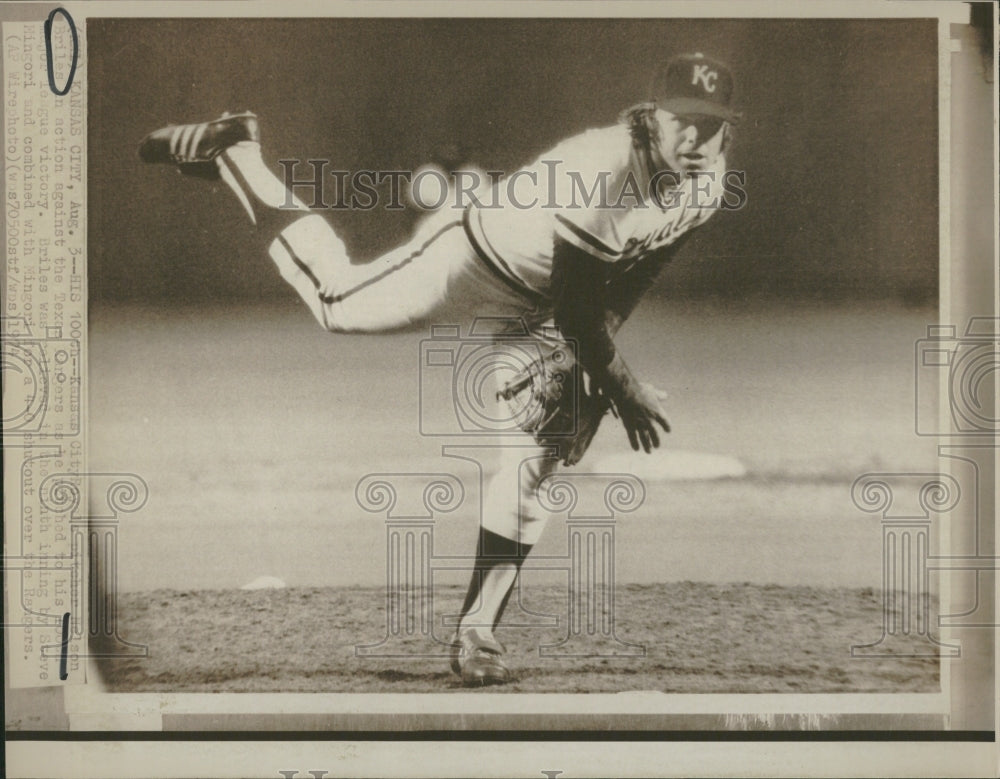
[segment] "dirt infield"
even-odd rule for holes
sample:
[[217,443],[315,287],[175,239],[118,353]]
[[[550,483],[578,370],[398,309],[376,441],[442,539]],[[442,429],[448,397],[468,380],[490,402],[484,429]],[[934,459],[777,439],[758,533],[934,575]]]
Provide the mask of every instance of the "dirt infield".
[[[871,589],[821,588],[742,584],[678,583],[619,586],[616,599],[616,638],[645,649],[644,656],[610,656],[613,651],[630,651],[622,644],[602,645],[593,637],[572,646],[578,657],[541,656],[539,646],[558,644],[566,635],[566,592],[555,586],[525,588],[522,613],[562,612],[556,627],[501,627],[497,635],[507,646],[515,683],[489,692],[611,692],[645,690],[673,693],[937,692],[940,684],[936,659],[904,656],[874,659],[851,658],[851,645],[875,642],[882,633],[882,597]],[[444,644],[415,637],[380,649],[397,656],[358,656],[355,646],[377,644],[386,636],[386,605],[384,588],[323,588],[252,590],[153,591],[121,594],[119,601],[120,632],[125,639],[148,646],[148,658],[105,660],[101,668],[110,689],[117,692],[438,692],[463,689],[448,668]],[[434,634],[440,639],[448,638],[441,617],[457,609],[462,594],[458,587],[437,587],[434,593]],[[926,646],[915,636],[913,646]]]

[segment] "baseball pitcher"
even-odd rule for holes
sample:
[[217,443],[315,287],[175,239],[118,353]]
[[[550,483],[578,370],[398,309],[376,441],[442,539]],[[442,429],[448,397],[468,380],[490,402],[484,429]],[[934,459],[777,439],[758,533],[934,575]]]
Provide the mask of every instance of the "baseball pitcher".
[[[632,448],[650,452],[669,428],[657,389],[637,379],[612,339],[690,231],[708,220],[725,200],[725,153],[740,115],[730,107],[733,78],[725,64],[699,53],[678,56],[657,74],[651,99],[623,112],[619,124],[566,139],[530,165],[480,191],[446,218],[427,219],[409,242],[368,264],[353,264],[327,219],[303,205],[262,160],[257,117],[250,113],[228,114],[207,123],[164,126],[141,141],[140,156],[146,162],[175,164],[183,173],[224,180],[269,243],[269,253],[284,279],[295,288],[321,326],[335,333],[374,333],[491,316],[521,322],[537,342],[541,359],[498,390],[498,400],[535,411],[520,416],[528,448],[504,448],[501,467],[488,484],[473,573],[452,645],[452,668],[468,686],[504,683],[511,677],[494,634],[523,562],[541,535],[548,516],[537,498],[549,474],[580,461],[608,410],[620,419]],[[561,348],[572,340],[575,350]]]

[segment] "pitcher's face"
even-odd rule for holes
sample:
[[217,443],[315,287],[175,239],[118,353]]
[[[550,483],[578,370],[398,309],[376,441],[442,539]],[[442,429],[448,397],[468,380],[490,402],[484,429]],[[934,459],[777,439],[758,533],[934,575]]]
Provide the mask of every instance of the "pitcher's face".
[[661,127],[660,150],[663,158],[671,169],[687,174],[692,174],[711,169],[722,152],[725,133],[725,121],[720,118],[702,115],[694,116],[676,115],[661,109],[657,111]]

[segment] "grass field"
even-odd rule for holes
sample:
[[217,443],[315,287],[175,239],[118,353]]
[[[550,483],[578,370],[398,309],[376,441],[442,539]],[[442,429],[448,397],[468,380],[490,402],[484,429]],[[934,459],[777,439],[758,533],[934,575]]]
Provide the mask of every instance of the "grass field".
[[[349,337],[325,335],[297,305],[216,310],[113,307],[92,310],[90,352],[90,470],[137,473],[150,485],[150,501],[139,513],[122,517],[118,568],[123,634],[152,648],[149,660],[114,664],[110,679],[126,689],[427,689],[451,679],[441,662],[371,661],[364,667],[341,651],[378,632],[385,570],[385,518],[361,510],[354,497],[355,483],[368,472],[454,472],[468,485],[468,501],[435,524],[435,553],[469,554],[476,530],[476,486],[459,461],[441,456],[442,440],[418,435],[418,336]],[[647,480],[644,506],[617,521],[618,631],[651,647],[644,660],[597,662],[577,683],[588,688],[739,691],[927,690],[937,683],[935,664],[909,659],[851,662],[848,646],[875,640],[880,632],[881,534],[878,517],[862,513],[850,502],[853,479],[868,471],[935,470],[935,442],[913,435],[914,346],[935,313],[887,306],[779,307],[712,302],[643,306],[618,339],[638,372],[669,391],[670,449],[733,457],[746,467],[746,476],[718,481]],[[503,636],[522,671],[515,689],[548,690],[555,661],[531,656],[538,636],[510,627]],[[602,429],[587,460],[594,463],[628,446],[613,420]],[[281,578],[290,589],[252,593],[237,589],[260,575]],[[565,530],[549,528],[537,554],[559,554],[565,545]],[[282,630],[298,640],[294,663],[275,644]],[[535,593],[540,610],[560,593],[541,581]],[[461,586],[464,573],[440,582],[441,594]],[[231,651],[209,653],[222,640]]]

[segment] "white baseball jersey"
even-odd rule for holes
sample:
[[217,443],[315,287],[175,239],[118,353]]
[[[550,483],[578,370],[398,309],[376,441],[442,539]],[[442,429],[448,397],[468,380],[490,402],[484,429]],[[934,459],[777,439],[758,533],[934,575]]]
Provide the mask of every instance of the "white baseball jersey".
[[[339,332],[378,331],[412,327],[428,321],[463,321],[468,316],[518,317],[534,325],[551,315],[553,257],[559,239],[623,271],[652,251],[668,246],[690,229],[707,221],[723,202],[725,161],[721,154],[710,170],[688,178],[669,170],[651,171],[645,156],[635,148],[628,126],[620,125],[585,132],[561,143],[528,166],[502,179],[459,213],[445,208],[423,222],[410,241],[369,263],[351,264],[341,241],[320,215],[307,216],[284,230],[269,249],[283,275],[298,290],[324,328]],[[649,194],[653,180],[666,185],[658,198]],[[228,149],[223,158],[234,157],[240,150]]]
[[[588,131],[564,141],[524,169],[497,183],[490,195],[467,209],[466,230],[478,250],[516,283],[544,296],[549,295],[554,243],[557,237],[608,263],[629,263],[648,252],[668,245],[688,230],[707,221],[722,202],[725,157],[721,154],[710,170],[687,179],[668,171],[658,174],[648,169],[634,147],[628,127],[622,125]],[[662,186],[659,202],[650,195],[652,176]]]

